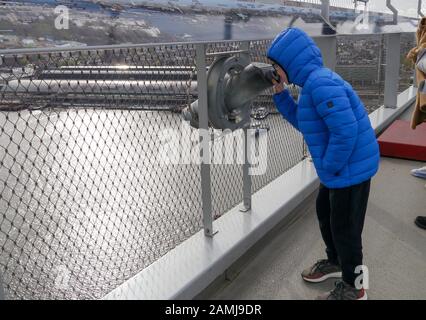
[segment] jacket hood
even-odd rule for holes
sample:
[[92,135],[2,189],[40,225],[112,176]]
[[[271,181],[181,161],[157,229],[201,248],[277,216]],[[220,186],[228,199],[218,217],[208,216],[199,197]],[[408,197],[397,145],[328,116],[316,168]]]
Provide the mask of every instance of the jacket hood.
[[302,87],[305,83],[311,72],[319,68],[323,67],[323,62],[320,50],[311,38],[303,31],[297,28],[288,28],[281,33],[275,38],[267,52],[267,57],[281,66],[287,74],[289,82]]

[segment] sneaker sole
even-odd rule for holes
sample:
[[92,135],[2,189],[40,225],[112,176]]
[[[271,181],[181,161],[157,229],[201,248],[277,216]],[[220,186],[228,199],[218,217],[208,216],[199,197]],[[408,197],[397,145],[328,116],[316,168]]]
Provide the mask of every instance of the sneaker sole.
[[342,272],[337,272],[333,273],[327,274],[319,278],[314,279],[310,278],[305,278],[307,277],[302,276],[303,280],[304,280],[311,283],[317,283],[322,282],[328,279],[333,278],[341,278],[342,276]]
[[420,228],[424,230],[426,230],[426,227],[418,222],[419,221],[415,220],[415,225]]
[[364,296],[360,298],[356,299],[359,300],[368,300],[368,297],[366,292],[364,292]]
[[414,177],[423,178],[421,179],[426,179],[426,175],[422,173],[411,172],[413,173],[411,173]]

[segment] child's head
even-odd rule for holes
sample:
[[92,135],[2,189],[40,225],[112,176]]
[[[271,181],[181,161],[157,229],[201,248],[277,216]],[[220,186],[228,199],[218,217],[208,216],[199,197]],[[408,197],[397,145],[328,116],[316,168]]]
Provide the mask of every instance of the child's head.
[[296,28],[287,28],[274,39],[267,52],[267,57],[278,65],[277,72],[285,71],[287,81],[300,87],[303,87],[310,74],[315,70],[323,67],[323,64],[320,50],[315,43],[303,30]]

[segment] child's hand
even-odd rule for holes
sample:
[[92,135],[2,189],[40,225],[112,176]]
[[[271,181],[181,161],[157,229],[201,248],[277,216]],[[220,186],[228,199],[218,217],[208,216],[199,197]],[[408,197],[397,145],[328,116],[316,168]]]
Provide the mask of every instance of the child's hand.
[[280,80],[279,82],[274,79],[272,79],[273,85],[274,83],[273,89],[275,94],[277,94],[282,92],[285,90],[287,83],[288,85],[288,80],[287,76],[285,72],[278,64],[274,63],[272,63],[272,65],[279,76]]
[[283,92],[285,90],[284,83],[282,82],[277,82],[276,80],[272,79],[273,84],[274,84],[273,88],[274,94],[277,94]]

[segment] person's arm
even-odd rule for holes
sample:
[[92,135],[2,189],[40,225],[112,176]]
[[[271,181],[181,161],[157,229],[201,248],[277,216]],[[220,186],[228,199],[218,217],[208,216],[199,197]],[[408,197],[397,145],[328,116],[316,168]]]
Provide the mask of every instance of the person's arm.
[[322,165],[323,169],[332,174],[338,174],[341,169],[346,165],[354,149],[357,139],[358,125],[345,89],[342,85],[336,84],[332,79],[326,78],[321,78],[316,81],[315,88],[311,90],[313,102],[318,112],[327,125],[330,133],[328,145],[322,160]]
[[273,95],[273,99],[276,106],[278,110],[289,123],[298,130],[299,130],[297,118],[296,114],[297,110],[297,105],[287,89],[285,89]]

